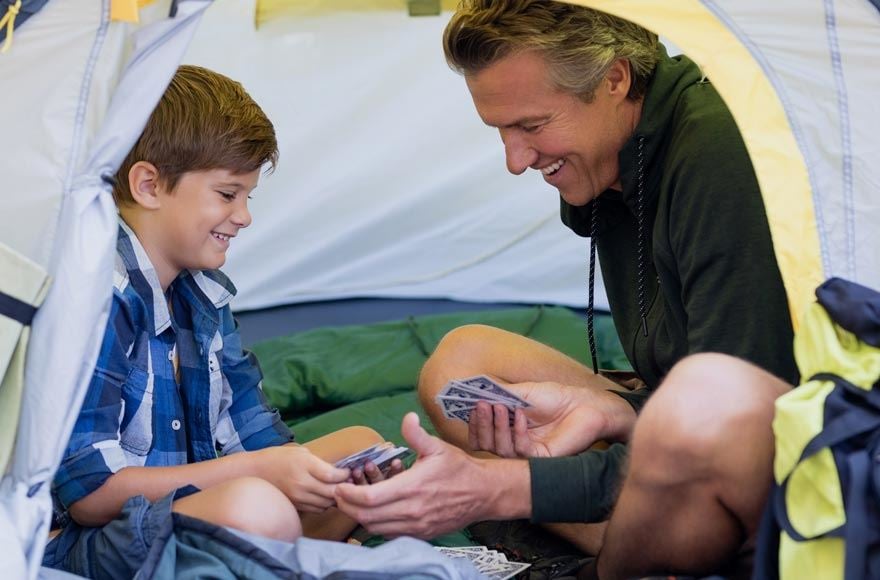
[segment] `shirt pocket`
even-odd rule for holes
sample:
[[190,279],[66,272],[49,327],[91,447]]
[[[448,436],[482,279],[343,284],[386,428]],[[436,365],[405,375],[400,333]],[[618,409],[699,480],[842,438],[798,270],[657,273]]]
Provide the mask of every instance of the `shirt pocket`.
[[120,444],[123,450],[139,456],[144,456],[148,454],[152,446],[153,440],[153,392],[154,378],[152,374],[134,367],[130,372],[122,388],[123,408],[120,429]]

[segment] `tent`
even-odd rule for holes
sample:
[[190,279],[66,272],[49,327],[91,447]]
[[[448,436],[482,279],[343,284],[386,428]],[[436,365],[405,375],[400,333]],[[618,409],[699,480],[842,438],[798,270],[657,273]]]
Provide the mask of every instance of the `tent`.
[[[420,0],[318,0],[306,3],[277,0],[140,0],[67,0],[60,2],[2,0],[0,16],[17,12],[3,24],[8,50],[0,55],[4,102],[0,123],[7,137],[0,142],[5,187],[0,202],[6,221],[0,233],[0,289],[4,316],[0,334],[0,376],[23,375],[23,391],[14,377],[0,385],[5,425],[18,409],[16,437],[0,485],[0,572],[5,577],[36,577],[52,510],[48,486],[83,398],[107,314],[116,222],[106,177],[121,162],[179,62],[201,63],[241,80],[278,126],[282,150],[280,169],[260,186],[252,206],[256,224],[231,251],[226,269],[240,288],[235,308],[256,308],[300,301],[355,296],[448,297],[466,300],[583,304],[585,293],[586,244],[561,228],[555,196],[538,178],[506,176],[497,137],[479,124],[462,81],[443,64],[439,38],[448,16],[408,16],[453,4]],[[667,0],[577,0],[634,21],[665,36],[701,66],[728,103],[744,135],[763,192],[777,254],[795,322],[820,280],[835,275],[880,288],[880,169],[875,162],[880,156],[880,76],[872,70],[880,48],[879,0]],[[29,341],[24,330],[36,306]]]

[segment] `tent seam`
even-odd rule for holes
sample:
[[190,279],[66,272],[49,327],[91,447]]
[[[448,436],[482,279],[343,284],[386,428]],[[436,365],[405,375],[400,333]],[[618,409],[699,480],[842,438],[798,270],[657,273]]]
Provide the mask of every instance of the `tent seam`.
[[74,125],[74,132],[68,164],[68,172],[65,178],[63,197],[67,198],[72,193],[74,176],[77,169],[77,162],[82,146],[82,137],[86,108],[97,61],[105,40],[109,24],[110,6],[110,0],[102,0],[102,13],[101,24],[97,32],[86,66],[83,82],[81,86]]
[[805,156],[804,163],[809,179],[820,245],[823,270],[827,277],[833,276],[829,257],[828,238],[823,209],[816,185],[816,179],[812,161],[813,156],[808,141],[804,138],[803,131],[796,117],[792,112],[794,107],[786,92],[763,53],[714,0],[700,0],[707,9],[711,12],[740,40],[760,67],[764,74],[771,84],[784,109],[791,130],[801,152]]
[[856,275],[855,254],[855,220],[853,202],[853,195],[851,126],[849,118],[849,105],[837,32],[836,17],[833,0],[824,0],[826,29],[831,57],[832,70],[835,80],[835,89],[837,96],[837,104],[841,125],[842,168],[843,178],[844,215],[847,252],[847,277],[853,280],[857,279]]

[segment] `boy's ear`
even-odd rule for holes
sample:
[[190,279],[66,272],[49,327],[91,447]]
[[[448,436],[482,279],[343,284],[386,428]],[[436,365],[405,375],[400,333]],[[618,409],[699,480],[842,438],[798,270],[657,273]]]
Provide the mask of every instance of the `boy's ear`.
[[128,175],[130,192],[135,202],[146,209],[158,209],[160,205],[159,189],[160,190],[158,169],[151,163],[144,161],[139,161],[132,165]]

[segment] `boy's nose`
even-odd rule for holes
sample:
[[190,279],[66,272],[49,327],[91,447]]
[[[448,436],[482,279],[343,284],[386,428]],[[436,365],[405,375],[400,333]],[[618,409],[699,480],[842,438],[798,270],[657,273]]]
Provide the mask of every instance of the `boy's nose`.
[[252,223],[252,218],[245,200],[245,202],[238,206],[231,217],[231,221],[240,228],[246,228]]

